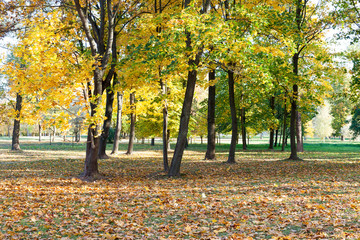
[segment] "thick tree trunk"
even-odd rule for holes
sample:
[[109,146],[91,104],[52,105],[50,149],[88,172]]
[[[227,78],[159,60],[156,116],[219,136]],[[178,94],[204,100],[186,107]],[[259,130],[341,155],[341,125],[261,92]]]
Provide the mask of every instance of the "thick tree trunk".
[[301,113],[298,111],[297,110],[296,117],[296,129],[297,145],[297,152],[304,152],[303,143],[302,128]]
[[155,138],[151,138],[151,146],[155,146]]
[[123,93],[122,95],[119,91],[117,94],[117,113],[116,126],[114,140],[112,153],[110,154],[116,154],[118,153],[118,149],[120,137],[122,125],[122,113],[123,97]]
[[20,133],[20,117],[22,105],[22,96],[18,93],[17,92],[16,99],[16,107],[15,105],[16,115],[14,121],[13,131],[12,140],[12,148],[10,149],[17,151],[21,150],[19,141]]
[[234,80],[234,73],[232,70],[228,70],[228,75],[229,95],[229,101],[231,113],[232,134],[228,158],[227,163],[235,163],[235,153],[237,140],[238,136],[237,121],[236,107],[235,102]]
[[[100,141],[99,130],[100,132],[101,127],[92,123],[88,128],[88,132],[86,150],[86,155],[85,162],[84,171],[81,176],[86,179],[91,180],[95,179],[99,176],[98,165],[98,156]],[[100,103],[100,97],[102,93],[102,78],[103,74],[101,73],[100,69],[94,69],[94,84],[95,84],[93,92],[93,96],[98,96],[94,100],[90,102],[90,108],[91,110],[90,115],[95,117],[96,110]]]
[[106,119],[104,120],[103,127],[103,131],[101,135],[100,141],[99,152],[99,159],[108,159],[109,157],[106,153],[107,140],[109,136],[109,132],[111,124],[113,109],[114,95],[115,95],[113,90],[111,89],[106,89],[106,100],[105,115]]
[[[207,118],[208,122],[207,146],[207,150],[205,155],[205,159],[212,160],[216,158],[215,150],[216,142],[215,144],[216,137],[215,126],[215,109],[216,101],[215,103],[216,92],[216,88],[214,84],[213,86],[209,86],[208,95],[208,114]],[[209,72],[209,81],[215,80],[215,70],[213,70]]]
[[241,110],[241,123],[242,145],[242,149],[245,150],[247,149],[247,142],[246,144],[247,139],[246,124],[246,109],[244,106]]
[[135,134],[135,124],[136,120],[135,109],[135,92],[134,92],[130,94],[130,103],[131,107],[130,121],[131,119],[130,128],[130,133],[129,138],[128,149],[126,153],[127,154],[129,155],[133,153],[133,149]]

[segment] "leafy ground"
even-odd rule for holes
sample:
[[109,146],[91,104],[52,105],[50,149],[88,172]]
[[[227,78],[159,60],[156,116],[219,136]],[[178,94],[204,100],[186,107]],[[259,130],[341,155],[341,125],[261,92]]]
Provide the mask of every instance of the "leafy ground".
[[[23,152],[9,152],[10,141],[0,140],[0,239],[7,239],[162,239],[317,239],[360,239],[360,147],[356,145],[347,146],[340,143],[336,145],[322,144],[306,146],[310,151],[300,155],[305,161],[299,162],[283,161],[290,153],[264,151],[258,146],[246,151],[237,152],[237,164],[233,165],[224,164],[227,152],[218,152],[216,161],[202,161],[206,146],[192,145],[185,154],[182,166],[182,177],[178,179],[168,179],[161,171],[161,153],[158,146],[136,145],[137,152],[132,156],[121,154],[108,160],[100,160],[100,171],[106,175],[106,179],[90,183],[81,181],[77,177],[83,167],[84,145],[56,143],[22,143]],[[228,146],[222,146],[218,149],[226,150]]]

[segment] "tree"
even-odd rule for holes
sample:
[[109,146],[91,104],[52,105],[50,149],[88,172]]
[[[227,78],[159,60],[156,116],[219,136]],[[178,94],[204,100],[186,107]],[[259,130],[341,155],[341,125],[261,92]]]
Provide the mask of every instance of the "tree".
[[323,106],[318,109],[318,113],[314,119],[313,120],[314,127],[315,131],[315,134],[323,140],[327,137],[331,136],[333,132],[331,125],[333,117],[331,116],[330,111],[331,111],[329,102],[325,100],[324,106]]
[[[170,178],[171,177],[180,176],[180,170],[181,162],[186,143],[191,110],[197,77],[197,67],[199,66],[203,50],[203,46],[194,43],[194,39],[191,38],[191,32],[185,29],[186,43],[186,48],[188,52],[188,67],[189,67],[185,94],[180,121],[179,131],[174,153],[168,174]],[[190,9],[189,8],[191,1],[189,0],[184,0],[184,10]]]

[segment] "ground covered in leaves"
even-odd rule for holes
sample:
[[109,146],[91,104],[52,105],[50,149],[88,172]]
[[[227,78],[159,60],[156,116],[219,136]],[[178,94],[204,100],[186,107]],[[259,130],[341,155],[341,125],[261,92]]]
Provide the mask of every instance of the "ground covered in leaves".
[[70,146],[62,149],[43,148],[13,152],[9,150],[9,143],[1,141],[0,149],[0,239],[7,239],[259,239],[360,239],[360,164],[359,151],[345,152],[307,152],[300,155],[305,161],[299,162],[283,161],[290,153],[251,150],[237,153],[237,164],[232,165],[224,164],[227,154],[223,152],[218,153],[217,161],[203,161],[204,151],[185,151],[182,167],[182,177],[178,179],[169,179],[161,171],[162,161],[161,152],[152,150],[138,151],[132,156],[122,154],[100,161],[100,170],[107,178],[94,182],[83,182],[77,178],[83,167],[84,151]]

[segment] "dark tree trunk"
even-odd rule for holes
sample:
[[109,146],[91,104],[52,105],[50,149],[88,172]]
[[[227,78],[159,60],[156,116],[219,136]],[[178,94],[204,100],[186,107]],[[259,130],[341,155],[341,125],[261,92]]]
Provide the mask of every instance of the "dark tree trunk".
[[302,152],[304,151],[303,144],[302,127],[301,114],[298,110],[296,113],[296,129],[297,145],[297,152]]
[[[298,90],[298,86],[299,85],[295,84],[293,86],[293,90],[291,100],[291,109],[290,130],[290,138],[291,150],[291,154],[289,158],[291,160],[299,160],[299,158],[297,155],[296,136],[296,132],[297,112]],[[292,60],[293,62],[293,71],[295,76],[299,75],[298,74],[298,66],[299,54],[295,53]]]
[[275,138],[274,147],[277,147],[278,141],[278,136],[279,132],[278,128],[275,132]]
[[[212,160],[216,158],[215,151],[215,147],[216,143],[215,142],[216,138],[215,125],[215,104],[216,106],[215,98],[216,94],[216,89],[215,85],[211,85],[209,86],[208,105],[208,118],[207,116],[208,124],[208,135],[207,148],[205,156],[205,159]],[[211,70],[209,73],[209,81],[215,80],[215,70]]]
[[38,125],[39,133],[39,142],[41,142],[41,138],[42,130],[41,124]]
[[283,126],[283,130],[282,134],[283,132],[282,147],[282,151],[285,151],[285,147],[287,140],[286,133],[287,117],[288,112],[287,114],[286,103],[284,107],[284,113]]
[[107,141],[109,136],[109,132],[111,124],[113,109],[114,95],[115,95],[113,90],[108,88],[107,90],[106,88],[106,102],[105,115],[106,119],[104,120],[103,127],[103,131],[101,135],[100,141],[99,152],[99,159],[107,159],[109,158],[106,152]]
[[[269,149],[272,150],[274,149],[274,128],[272,125],[270,128],[270,134],[269,145]],[[275,97],[271,97],[270,100],[270,108],[272,112],[273,116],[274,115],[275,105]]]
[[20,133],[20,117],[22,106],[22,96],[18,93],[17,92],[16,99],[16,105],[15,107],[16,113],[14,121],[13,133],[12,138],[12,148],[10,149],[17,151],[21,150],[19,141]]
[[236,107],[235,102],[234,80],[234,74],[233,70],[228,70],[228,75],[229,95],[229,101],[231,113],[232,133],[230,146],[228,158],[227,163],[235,163],[235,153],[237,140],[238,136],[237,121]]
[[246,123],[246,109],[244,106],[241,110],[241,123],[242,145],[242,149],[245,150],[247,149],[247,140]]
[[[182,113],[180,119],[180,123],[178,136],[177,141],[175,148],[168,175],[170,177],[180,176],[180,172],[181,162],[187,139],[188,130],[188,126],[190,118],[192,104],[195,88],[197,76],[197,70],[193,68],[199,66],[202,50],[198,50],[194,60],[191,56],[189,56],[188,65],[192,68],[188,72],[184,102],[183,101]],[[186,45],[187,49],[192,49],[191,35],[189,31],[185,31],[186,37]],[[184,8],[188,7],[190,3],[190,0],[185,0],[184,4]]]
[[[190,118],[192,104],[194,93],[196,82],[197,74],[197,70],[190,70],[188,73],[188,79],[186,89],[185,96],[182,109],[182,113],[180,119],[180,124],[178,136],[177,141],[175,148],[174,153],[168,175],[171,177],[174,176],[180,176],[180,170],[181,162],[186,143],[187,142],[188,126]],[[199,61],[195,61],[190,58],[188,66],[198,65]],[[188,39],[190,39],[190,34],[188,34]]]
[[123,96],[119,91],[117,94],[117,113],[116,126],[114,140],[113,149],[111,154],[116,154],[118,153],[118,149],[120,137],[122,125],[122,110],[123,100]]
[[134,92],[130,94],[130,104],[131,108],[130,121],[131,119],[130,127],[130,131],[129,140],[128,149],[126,153],[126,154],[130,155],[131,153],[132,155],[134,142],[135,134],[135,124],[136,120],[135,109],[135,94]]
[[[207,150],[205,155],[205,159],[212,160],[216,159],[215,151],[216,141],[215,143],[216,138],[215,125],[215,107],[216,103],[215,101],[216,93],[216,89],[215,85],[211,86],[213,85],[209,86],[208,95],[208,114],[207,118],[208,122],[207,146]],[[215,80],[215,70],[213,70],[209,72],[209,81]]]
[[169,171],[168,154],[169,147],[168,144],[169,140],[168,119],[168,113],[167,104],[165,101],[163,109],[163,140],[163,164],[164,170],[165,172]]
[[155,146],[155,138],[151,138],[151,146]]
[[[86,179],[91,180],[95,179],[99,176],[98,165],[98,156],[100,141],[99,130],[100,132],[101,127],[92,123],[88,128],[88,132],[86,150],[86,155],[84,167],[84,171],[81,176]],[[102,94],[102,75],[100,69],[94,69],[94,83],[95,83],[93,96],[99,96],[95,100],[90,102],[90,115],[95,117],[97,108],[100,103],[100,97]]]

